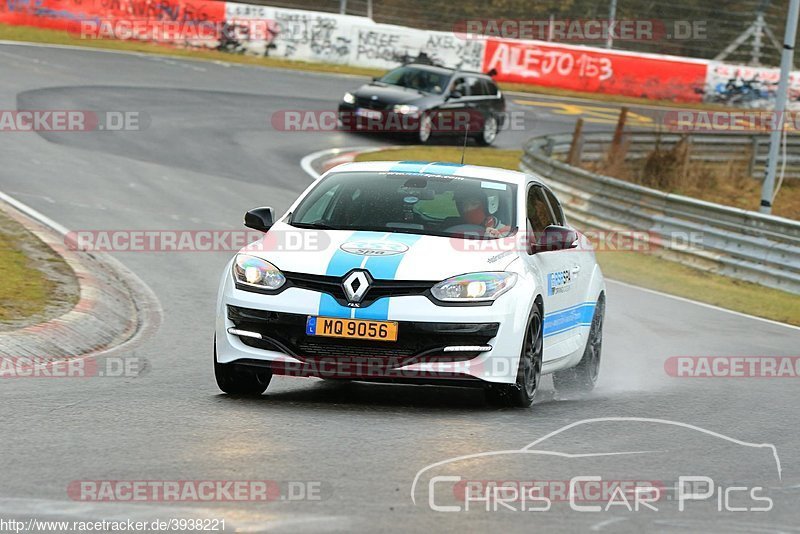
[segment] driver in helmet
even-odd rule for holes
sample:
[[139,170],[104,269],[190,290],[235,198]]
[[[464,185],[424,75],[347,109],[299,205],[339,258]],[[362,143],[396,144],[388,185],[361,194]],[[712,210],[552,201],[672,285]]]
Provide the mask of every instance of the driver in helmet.
[[504,224],[495,216],[489,213],[486,194],[479,188],[473,186],[469,186],[459,190],[455,193],[454,198],[460,216],[465,224],[480,226],[484,228],[486,236],[493,237],[499,237],[506,234],[510,231],[510,226]]

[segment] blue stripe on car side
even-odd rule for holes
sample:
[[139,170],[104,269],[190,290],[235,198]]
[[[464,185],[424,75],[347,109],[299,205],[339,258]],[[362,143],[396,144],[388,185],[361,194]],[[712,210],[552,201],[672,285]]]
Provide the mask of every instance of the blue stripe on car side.
[[543,331],[544,337],[559,334],[578,327],[591,325],[596,305],[596,302],[584,302],[584,303],[547,314],[544,318]]

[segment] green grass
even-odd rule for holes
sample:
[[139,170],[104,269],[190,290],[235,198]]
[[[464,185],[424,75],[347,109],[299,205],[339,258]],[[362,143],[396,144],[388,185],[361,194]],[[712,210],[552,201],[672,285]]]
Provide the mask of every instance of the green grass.
[[606,251],[597,253],[597,258],[605,274],[609,278],[741,312],[782,322],[800,326],[800,297],[790,293],[696,269],[649,254],[633,252]]
[[[597,259],[607,278],[648,288],[737,311],[769,319],[800,326],[800,296],[700,270],[647,253],[609,251],[597,253]],[[461,149],[457,147],[405,147],[361,154],[356,161],[393,160],[446,161],[460,161]],[[466,163],[517,170],[522,150],[500,150],[488,148],[467,148]]]
[[[93,39],[82,39],[77,35],[69,32],[32,27],[0,24],[0,39],[18,41],[79,46],[183,57],[267,67],[373,77],[383,75],[386,70],[290,60],[270,57],[259,57],[226,53],[210,50],[189,49],[131,40]],[[663,100],[652,100],[636,97],[582,92],[549,87],[514,83],[499,83],[502,90],[536,94],[585,98],[604,102],[637,105],[661,105],[669,107],[719,109],[726,109],[722,106],[697,103],[679,103]]]
[[[26,318],[44,314],[53,296],[57,291],[57,283],[45,274],[42,269],[63,268],[69,269],[61,259],[55,256],[45,244],[0,212],[0,287],[0,322],[18,322]],[[36,251],[37,259],[31,257],[32,251]]]

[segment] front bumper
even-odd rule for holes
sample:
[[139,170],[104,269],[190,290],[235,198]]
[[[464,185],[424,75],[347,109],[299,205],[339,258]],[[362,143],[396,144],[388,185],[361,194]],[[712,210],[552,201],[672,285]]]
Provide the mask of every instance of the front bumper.
[[[516,312],[514,290],[502,296],[491,306],[438,306],[423,296],[392,297],[376,301],[372,306],[388,308],[385,320],[398,322],[398,342],[352,340],[305,335],[306,318],[320,315],[321,293],[294,287],[275,295],[264,295],[237,289],[228,275],[224,279],[217,312],[217,360],[221,363],[236,363],[250,365],[268,365],[275,374],[370,380],[388,379],[401,381],[437,383],[446,380],[514,383],[528,314]],[[230,333],[229,329],[259,333],[261,339]],[[445,352],[445,347],[462,347],[462,350]],[[477,350],[464,350],[465,345]]]

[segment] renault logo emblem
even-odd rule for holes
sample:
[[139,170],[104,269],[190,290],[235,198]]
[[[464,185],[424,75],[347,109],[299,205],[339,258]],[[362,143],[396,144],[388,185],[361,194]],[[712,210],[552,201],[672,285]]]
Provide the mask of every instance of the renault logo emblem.
[[360,303],[372,283],[372,279],[368,272],[363,270],[355,270],[347,274],[343,280],[342,285],[345,295],[349,303]]

